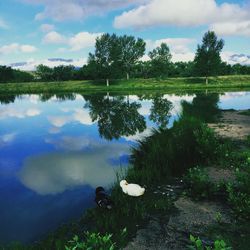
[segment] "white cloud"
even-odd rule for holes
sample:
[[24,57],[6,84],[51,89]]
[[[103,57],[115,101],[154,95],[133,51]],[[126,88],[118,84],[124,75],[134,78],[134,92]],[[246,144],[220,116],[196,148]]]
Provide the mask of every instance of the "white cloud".
[[[183,1],[173,0],[153,0],[148,3],[122,13],[121,15],[116,17],[114,21],[114,26],[117,28],[125,28],[129,27],[136,28],[143,28],[155,26],[160,26],[164,25],[169,26],[182,26],[186,27],[191,26],[211,25],[211,27],[221,31],[221,34],[224,34],[223,27],[227,27],[225,32],[231,35],[249,35],[249,31],[250,13],[248,8],[244,6],[242,8],[239,4],[224,3],[220,5],[214,0],[187,0]],[[232,30],[228,31],[229,23],[232,23]]]
[[44,43],[53,44],[59,44],[66,43],[67,41],[67,39],[62,35],[55,31],[52,31],[48,33],[44,36],[43,41]]
[[20,48],[21,52],[27,53],[31,53],[36,51],[38,49],[36,47],[29,45],[21,45]]
[[[193,60],[195,55],[189,47],[191,45],[195,43],[196,41],[195,39],[185,38],[164,38],[166,39],[161,39],[153,41],[154,40],[146,40],[147,50],[149,51],[161,45],[161,43],[165,43],[169,46],[170,50],[170,52],[172,55],[172,61],[174,62],[181,61],[185,61],[185,62]],[[149,56],[143,56],[145,57],[141,59],[145,61],[149,60]]]
[[229,36],[232,35],[246,36],[250,36],[250,20],[245,20],[247,21],[232,22],[228,21],[228,22],[215,23],[210,26],[210,29],[214,31],[219,35]]
[[46,33],[49,32],[53,31],[55,29],[54,25],[48,24],[42,24],[40,27],[41,31]]
[[185,38],[164,38],[166,39],[161,39],[153,41],[154,40],[146,40],[147,47],[148,51],[161,45],[161,43],[166,43],[170,48],[172,50],[176,53],[184,53],[189,52],[189,50],[188,45],[192,44],[197,41],[195,39]]
[[0,17],[0,29],[8,29],[9,28],[6,22]]
[[45,65],[49,67],[53,67],[61,65],[66,65],[64,66],[71,65],[72,65],[76,67],[81,67],[87,63],[87,58],[77,59],[67,59],[57,58],[55,59],[49,59],[39,60],[29,59],[28,61],[21,64],[11,64],[11,67],[15,69],[18,69],[26,71],[31,71],[35,70],[37,66],[41,64]]
[[122,8],[125,8],[129,6],[133,6],[150,1],[148,0],[108,0],[110,1],[102,0],[44,0],[22,0],[32,4],[37,4],[45,6],[44,10],[36,15],[35,20],[42,20],[47,18],[51,18],[57,21],[72,20],[80,20],[85,18],[89,16],[98,15],[102,15],[110,11]]
[[175,62],[180,62],[180,61],[184,62],[193,61],[194,57],[195,57],[195,53],[190,51],[189,52],[183,53],[172,53],[172,61]]
[[36,51],[37,49],[37,48],[31,45],[21,45],[17,43],[13,43],[11,44],[2,46],[1,48],[0,46],[0,54],[4,54],[21,53],[31,53]]
[[244,65],[250,65],[250,55],[242,54],[238,54],[234,52],[228,51],[223,51],[221,54],[222,60],[225,61],[230,64],[236,64],[238,63]]
[[60,52],[64,52],[68,50],[73,51],[78,51],[85,48],[94,47],[95,43],[97,37],[102,35],[102,33],[94,33],[84,32],[80,32],[70,37],[67,37],[57,32],[53,31],[51,31],[44,36],[43,41],[44,43],[51,44],[64,44],[69,46],[69,48],[64,48],[66,47],[60,48],[57,50]]
[[95,42],[95,41],[97,37],[102,35],[102,33],[93,33],[85,32],[81,32],[77,34],[69,39],[69,42],[68,42],[70,46],[72,51],[76,51],[81,50],[81,49],[90,47],[94,46]]

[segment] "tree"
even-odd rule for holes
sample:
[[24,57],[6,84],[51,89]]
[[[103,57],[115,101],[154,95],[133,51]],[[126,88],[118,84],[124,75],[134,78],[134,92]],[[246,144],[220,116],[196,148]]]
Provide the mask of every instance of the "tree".
[[73,77],[75,68],[73,67],[75,66],[70,65],[66,66],[62,65],[58,66],[57,66],[53,68],[53,79],[57,81],[62,81],[71,80]]
[[7,82],[12,80],[13,78],[13,69],[12,71],[11,67],[4,66],[0,66],[0,82]]
[[219,41],[214,31],[209,31],[204,34],[202,41],[202,45],[198,45],[194,61],[194,65],[196,73],[201,76],[205,76],[206,80],[206,84],[208,84],[208,76],[217,75],[220,70],[221,60],[220,53],[222,50],[224,46],[224,42],[221,38]]
[[121,56],[121,61],[124,72],[125,70],[127,80],[129,80],[129,78],[130,72],[133,67],[144,54],[145,52],[146,43],[143,39],[139,38],[136,41],[135,37],[125,35],[118,38],[121,51],[120,50]]
[[152,50],[154,51],[149,52],[149,56],[151,60],[151,64],[152,74],[154,76],[160,76],[160,77],[164,76],[168,76],[170,65],[170,61],[172,57],[170,50],[166,43],[161,43],[161,45],[155,49]]
[[13,81],[18,82],[30,82],[34,80],[34,76],[31,73],[22,71],[20,70],[13,70]]
[[117,61],[118,60],[119,48],[117,40],[118,39],[116,35],[114,34],[111,35],[107,33],[96,39],[95,48],[95,52],[94,54],[90,53],[89,54],[88,62],[91,63],[92,67],[94,66],[98,75],[106,79],[106,83],[108,87],[109,85],[109,80],[111,76],[112,70],[112,68]]
[[41,80],[48,81],[53,80],[53,69],[52,69],[47,66],[40,64],[42,65],[38,65],[36,68],[36,72],[37,76],[39,76]]

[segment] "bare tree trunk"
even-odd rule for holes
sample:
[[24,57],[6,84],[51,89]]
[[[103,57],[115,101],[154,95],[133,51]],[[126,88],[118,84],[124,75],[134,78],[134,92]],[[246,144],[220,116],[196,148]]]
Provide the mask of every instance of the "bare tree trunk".
[[129,79],[129,73],[126,73],[127,79],[128,81]]
[[208,77],[206,75],[206,86],[208,83]]
[[109,86],[109,79],[106,79],[106,84],[108,88]]

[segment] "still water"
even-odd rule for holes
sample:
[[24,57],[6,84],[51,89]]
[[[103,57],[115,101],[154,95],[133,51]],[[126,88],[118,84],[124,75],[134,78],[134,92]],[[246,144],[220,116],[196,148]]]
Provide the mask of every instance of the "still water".
[[[135,145],[137,140],[150,134],[151,129],[156,127],[170,127],[181,113],[183,100],[191,104],[198,97],[202,100],[201,96],[195,94],[189,95],[143,95],[139,96],[131,95],[126,96],[92,95],[67,94],[69,95],[28,95],[0,97],[0,243],[6,243],[12,241],[30,242],[40,238],[57,228],[61,224],[77,218],[83,213],[85,209],[95,205],[93,201],[95,188],[101,185],[108,188],[115,181],[115,174],[121,166],[127,166],[131,146]],[[250,109],[250,92],[230,92],[218,96],[219,101],[217,104],[220,109]],[[202,107],[206,113],[206,107]]]

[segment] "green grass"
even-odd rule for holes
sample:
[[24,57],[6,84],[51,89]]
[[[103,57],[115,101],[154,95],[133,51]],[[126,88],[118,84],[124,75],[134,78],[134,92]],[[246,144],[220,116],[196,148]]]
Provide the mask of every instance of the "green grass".
[[96,92],[103,92],[109,91],[113,92],[126,91],[153,90],[162,90],[171,92],[175,91],[192,90],[200,90],[205,89],[210,90],[233,89],[237,88],[241,89],[246,88],[250,89],[250,75],[239,75],[235,76],[227,76],[213,77],[209,78],[209,84],[206,86],[204,78],[197,78],[192,77],[188,78],[178,78],[156,79],[142,79],[120,80],[111,80],[110,86],[107,88],[104,81],[97,82],[91,81],[76,81],[54,82],[41,82],[19,83],[4,83],[0,84],[0,94],[7,94],[38,93],[47,93],[70,92]]

